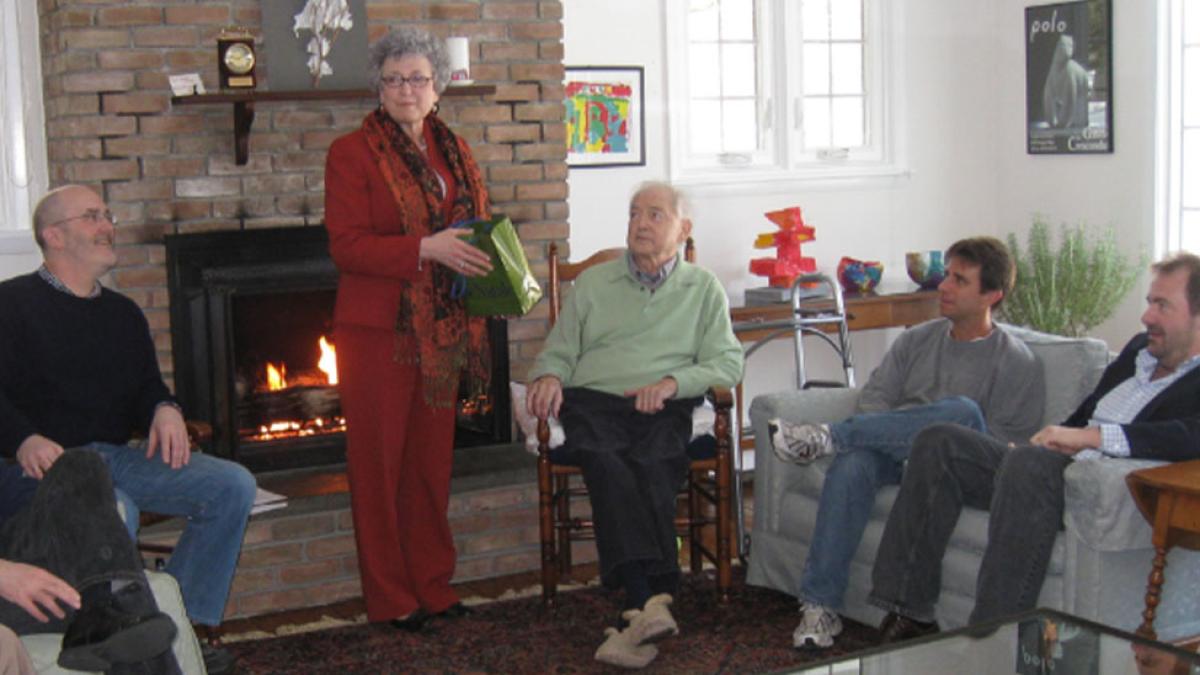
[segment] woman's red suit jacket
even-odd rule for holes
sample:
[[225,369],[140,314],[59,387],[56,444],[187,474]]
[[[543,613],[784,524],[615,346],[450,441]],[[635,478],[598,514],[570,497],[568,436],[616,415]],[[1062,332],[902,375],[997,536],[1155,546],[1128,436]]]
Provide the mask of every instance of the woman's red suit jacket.
[[[420,236],[402,234],[402,223],[428,222],[427,205],[415,179],[406,171],[400,178],[403,188],[400,205],[394,198],[376,164],[361,129],[336,139],[328,151],[325,175],[325,218],[330,240],[331,255],[340,273],[334,321],[336,325],[349,325],[390,330],[394,328],[405,281],[417,279],[419,274],[430,274],[434,264],[431,260],[418,269]],[[476,185],[484,185],[467,145],[460,137],[458,143],[468,171],[474,173]],[[479,215],[486,214],[489,205],[486,193],[482,188],[473,196]]]

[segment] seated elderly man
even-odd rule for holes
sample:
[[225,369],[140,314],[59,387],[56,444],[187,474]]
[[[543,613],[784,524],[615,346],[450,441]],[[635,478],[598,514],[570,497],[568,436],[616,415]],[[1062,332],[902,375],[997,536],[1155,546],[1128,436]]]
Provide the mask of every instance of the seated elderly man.
[[[167,673],[180,671],[169,649],[177,628],[169,617],[157,609],[136,550],[117,511],[113,487],[102,459],[97,453],[82,450],[66,453],[37,481],[23,476],[18,465],[0,463],[0,625],[20,634],[65,632],[57,663],[64,668],[94,671]],[[25,652],[18,642],[7,657]],[[0,645],[0,657],[10,649],[8,645]]]
[[[198,625],[217,626],[223,615],[255,489],[254,477],[240,465],[204,454],[191,454],[183,417],[161,377],[146,317],[132,300],[100,285],[99,279],[117,263],[115,222],[102,198],[86,186],[68,185],[49,192],[34,210],[34,234],[45,261],[36,272],[0,283],[0,457],[14,457],[26,474],[39,480],[64,454],[64,448],[87,447],[102,456],[132,525],[136,526],[138,508],[187,518],[187,525],[165,569],[179,582],[188,616]],[[205,646],[210,673],[230,667],[231,657]],[[132,447],[127,443],[136,432],[147,434],[146,447]]]
[[625,590],[624,610],[618,623],[624,630],[610,629],[595,658],[623,666],[644,666],[658,654],[652,642],[679,632],[668,608],[679,582],[675,523],[676,495],[686,477],[689,460],[685,450],[691,431],[691,414],[707,387],[733,385],[741,378],[742,349],[732,332],[726,297],[718,280],[709,272],[682,260],[677,251],[692,230],[682,193],[663,183],[646,183],[637,190],[630,204],[626,256],[595,266],[579,276],[531,372],[526,405],[540,419],[557,416],[566,432],[562,454],[581,467],[591,502],[603,583]]
[[1073,461],[1086,461],[1098,456],[1175,461],[1200,459],[1200,309],[1200,257],[1185,252],[1155,264],[1142,322],[1147,330],[1133,338],[1103,374],[1095,390],[1063,424],[1046,426],[1024,443],[1008,443],[956,424],[935,424],[916,436],[899,491],[880,541],[873,572],[873,589],[868,600],[889,612],[882,625],[884,641],[900,641],[938,630],[933,610],[939,595],[942,558],[963,506],[990,510],[987,544],[977,579],[976,603],[969,622],[979,623],[1034,608],[1064,516],[1064,469]]

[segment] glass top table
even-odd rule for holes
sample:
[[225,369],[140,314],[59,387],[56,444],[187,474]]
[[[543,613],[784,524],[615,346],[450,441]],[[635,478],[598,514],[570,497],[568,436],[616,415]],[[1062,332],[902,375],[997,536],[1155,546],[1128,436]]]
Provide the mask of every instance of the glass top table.
[[959,675],[1200,675],[1200,655],[1169,645],[1053,610],[1039,609],[1009,619],[986,623],[808,663],[785,672],[807,675],[867,675],[890,674]]

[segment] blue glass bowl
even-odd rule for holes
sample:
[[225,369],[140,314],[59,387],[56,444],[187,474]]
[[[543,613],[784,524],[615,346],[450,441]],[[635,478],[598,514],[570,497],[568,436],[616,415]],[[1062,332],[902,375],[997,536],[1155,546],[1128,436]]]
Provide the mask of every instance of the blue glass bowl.
[[937,287],[945,277],[945,270],[942,251],[929,251],[927,252],[908,252],[905,257],[907,274],[911,280],[923,290],[929,290]]

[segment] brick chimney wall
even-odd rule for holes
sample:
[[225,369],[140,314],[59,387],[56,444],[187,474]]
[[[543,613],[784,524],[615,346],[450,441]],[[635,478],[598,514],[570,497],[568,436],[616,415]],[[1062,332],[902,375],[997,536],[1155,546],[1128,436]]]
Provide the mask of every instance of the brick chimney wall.
[[[118,265],[107,282],[139,304],[147,316],[166,380],[173,378],[164,241],[165,234],[321,224],[323,208],[323,168],[327,147],[336,137],[357,127],[374,105],[370,99],[256,103],[247,165],[234,164],[232,104],[172,106],[168,74],[199,72],[208,91],[217,91],[216,36],[225,25],[241,25],[261,35],[261,13],[273,5],[265,0],[200,1],[189,0],[39,0],[49,164],[52,184],[85,183],[97,189],[118,217]],[[471,40],[471,74],[476,83],[495,85],[495,95],[442,98],[440,115],[470,143],[486,178],[495,210],[513,217],[535,272],[545,280],[545,253],[551,241],[564,242],[568,236],[563,91],[562,2],[494,0],[444,2],[433,0],[367,0],[368,39],[373,41],[395,26],[418,25],[440,36],[465,35]],[[522,378],[547,332],[544,301],[526,317],[509,321],[511,376]],[[270,89],[269,63],[259,67],[260,89]]]

